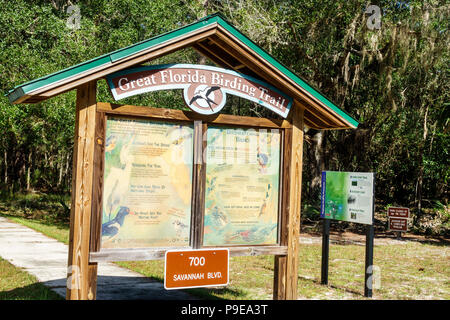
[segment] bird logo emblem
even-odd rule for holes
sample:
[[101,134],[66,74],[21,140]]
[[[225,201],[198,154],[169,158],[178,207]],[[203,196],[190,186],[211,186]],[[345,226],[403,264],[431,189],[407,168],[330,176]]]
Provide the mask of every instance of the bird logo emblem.
[[206,84],[202,84],[197,86],[192,86],[189,89],[185,100],[188,106],[195,111],[205,114],[212,114],[217,112],[223,107],[224,103],[224,95],[221,90],[221,87],[217,86],[210,86]]

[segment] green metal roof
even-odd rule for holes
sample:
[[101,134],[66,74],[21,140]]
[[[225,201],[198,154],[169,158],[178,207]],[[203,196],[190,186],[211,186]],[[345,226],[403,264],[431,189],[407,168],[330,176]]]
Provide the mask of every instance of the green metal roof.
[[72,77],[85,73],[107,64],[113,63],[165,42],[212,24],[218,24],[234,36],[261,57],[318,100],[322,104],[332,110],[355,129],[359,123],[344,111],[338,107],[321,93],[302,79],[243,34],[233,26],[220,14],[216,13],[205,17],[198,21],[180,28],[157,36],[84,62],[43,77],[30,81],[15,87],[7,94],[11,103],[13,103],[25,95],[31,94],[37,90]]

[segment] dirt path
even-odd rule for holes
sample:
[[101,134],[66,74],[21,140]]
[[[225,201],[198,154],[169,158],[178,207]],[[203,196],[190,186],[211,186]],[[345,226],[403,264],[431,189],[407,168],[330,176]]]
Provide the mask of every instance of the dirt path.
[[[410,241],[431,244],[445,244],[450,246],[450,240],[443,238],[434,238],[410,234],[402,234],[401,239],[397,239],[397,236],[392,233],[381,233],[375,234],[374,245],[402,245],[406,244]],[[366,236],[350,232],[338,232],[332,231],[330,234],[330,243],[339,244],[365,245]],[[322,241],[322,236],[318,234],[301,233],[300,238],[300,243],[307,244],[320,244]]]

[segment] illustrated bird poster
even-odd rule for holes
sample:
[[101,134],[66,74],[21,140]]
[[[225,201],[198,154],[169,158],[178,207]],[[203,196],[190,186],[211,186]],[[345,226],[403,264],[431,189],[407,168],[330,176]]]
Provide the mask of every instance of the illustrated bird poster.
[[224,127],[209,127],[207,133],[205,202],[204,245],[244,245],[277,244],[278,227],[280,163],[280,139],[281,135],[279,129],[239,129]]
[[106,130],[102,228],[101,248],[129,248],[169,246],[188,246],[190,233],[193,154],[193,127],[189,125],[184,125],[165,122],[119,118],[108,118]]

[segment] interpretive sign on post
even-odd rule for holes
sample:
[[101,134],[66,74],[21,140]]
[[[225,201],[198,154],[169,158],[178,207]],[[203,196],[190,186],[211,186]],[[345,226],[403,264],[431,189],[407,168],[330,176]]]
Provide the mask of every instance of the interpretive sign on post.
[[221,286],[227,285],[229,281],[229,249],[216,248],[214,249],[182,250],[172,250],[166,251],[165,258],[165,270],[164,285],[165,289],[179,289],[200,287]]
[[321,216],[324,219],[338,220],[371,225],[373,223],[374,183],[374,173],[346,172],[323,171],[322,176]]
[[373,222],[375,201],[374,197],[375,183],[375,173],[345,172],[323,171],[322,176],[321,205],[321,218],[323,218],[322,255],[321,276],[321,284],[328,284],[328,268],[329,252],[330,224],[331,220],[337,220],[367,224],[366,231],[365,276],[364,296],[372,297],[373,252],[374,234]]

